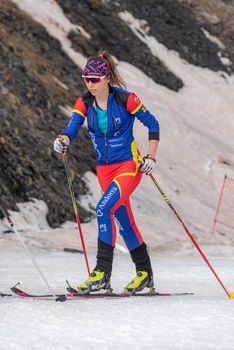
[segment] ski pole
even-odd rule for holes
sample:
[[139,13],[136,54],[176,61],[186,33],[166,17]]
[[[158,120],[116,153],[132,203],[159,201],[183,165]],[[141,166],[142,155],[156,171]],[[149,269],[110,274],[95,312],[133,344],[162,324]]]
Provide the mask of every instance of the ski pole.
[[224,192],[225,183],[227,180],[227,175],[225,174],[221,190],[220,196],[218,202],[215,216],[212,228],[212,234],[214,234],[215,230],[215,228],[216,224],[219,211],[221,205],[222,199]]
[[229,293],[218,276],[214,269],[211,265],[201,249],[196,241],[192,235],[189,231],[177,212],[164,192],[152,174],[149,175],[151,179],[156,186],[162,196],[170,208],[182,225],[185,231],[192,242],[212,272],[223,289],[227,295],[230,299],[234,299],[234,292]]
[[[75,216],[78,227],[78,231],[79,233],[83,251],[88,274],[90,277],[90,271],[87,254],[84,240],[82,232],[78,210],[74,192],[73,187],[72,178],[70,174],[70,171],[67,160],[67,151],[66,151],[62,153],[62,156],[66,174],[68,184],[70,195],[72,202]],[[59,138],[61,143],[66,147],[68,147],[62,142],[62,138],[60,134]]]
[[8,221],[13,231],[23,247],[28,257],[29,257],[37,271],[48,288],[51,293],[55,298],[55,299],[57,298],[51,287],[48,282],[32,255],[24,242],[24,241],[20,234],[14,226],[14,225],[10,217],[6,211],[4,210],[2,206],[0,208],[4,215]]

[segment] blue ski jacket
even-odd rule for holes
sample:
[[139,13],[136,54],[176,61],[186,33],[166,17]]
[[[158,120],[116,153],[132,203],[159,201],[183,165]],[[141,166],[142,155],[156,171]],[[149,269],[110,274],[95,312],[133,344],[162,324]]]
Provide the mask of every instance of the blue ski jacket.
[[77,135],[79,129],[87,118],[88,131],[96,153],[96,161],[97,165],[101,165],[114,164],[126,161],[132,160],[136,161],[139,155],[139,152],[133,134],[133,127],[135,116],[149,129],[149,140],[159,140],[159,124],[156,118],[145,108],[140,100],[135,94],[116,87],[110,86],[107,111],[108,119],[108,126],[106,136],[98,129],[97,114],[97,105],[94,97],[89,91],[78,98],[72,111],[72,115],[70,121],[62,133],[70,138],[71,142]]

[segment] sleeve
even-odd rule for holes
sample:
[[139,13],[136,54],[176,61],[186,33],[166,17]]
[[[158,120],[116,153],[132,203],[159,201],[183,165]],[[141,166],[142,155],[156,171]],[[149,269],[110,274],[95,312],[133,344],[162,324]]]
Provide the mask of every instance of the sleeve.
[[79,97],[76,102],[72,110],[72,114],[70,120],[68,124],[62,132],[62,134],[68,136],[70,139],[71,142],[77,135],[80,128],[83,124],[86,117],[86,106],[82,98],[83,97]]
[[126,108],[129,113],[135,116],[148,128],[149,132],[149,140],[159,140],[159,133],[160,129],[159,128],[159,124],[155,116],[150,113],[144,106],[141,101],[134,93],[130,93],[128,97],[127,104]]

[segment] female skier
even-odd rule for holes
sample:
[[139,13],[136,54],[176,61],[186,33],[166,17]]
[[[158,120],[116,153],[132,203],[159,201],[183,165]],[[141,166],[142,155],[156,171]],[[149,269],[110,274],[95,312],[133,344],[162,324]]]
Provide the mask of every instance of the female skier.
[[[136,268],[136,277],[124,288],[131,294],[142,290],[146,287],[153,291],[154,285],[152,268],[146,245],[136,225],[132,211],[129,198],[140,182],[143,173],[149,174],[155,169],[156,161],[156,154],[159,138],[159,124],[155,117],[145,108],[140,100],[134,93],[126,91],[124,82],[118,72],[112,56],[105,51],[97,56],[89,58],[84,69],[82,76],[88,91],[77,99],[73,109],[70,121],[62,133],[62,138],[57,138],[54,142],[54,150],[60,153],[64,152],[64,145],[68,146],[74,139],[86,118],[90,137],[96,152],[96,167],[98,179],[103,195],[96,207],[96,212],[98,223],[98,238],[97,261],[96,266],[87,280],[78,286],[78,292],[88,293],[102,289],[110,289],[110,280],[112,268],[113,255],[116,239],[116,230],[114,219],[119,226],[119,230],[129,251]],[[148,154],[142,159],[133,136],[133,127],[135,116],[149,129],[149,137]]]

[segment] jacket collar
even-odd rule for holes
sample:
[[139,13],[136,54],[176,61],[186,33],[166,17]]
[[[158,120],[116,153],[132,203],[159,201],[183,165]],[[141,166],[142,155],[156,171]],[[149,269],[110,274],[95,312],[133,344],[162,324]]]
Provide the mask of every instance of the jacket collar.
[[[87,104],[90,106],[93,106],[95,101],[95,98],[89,91],[87,92],[82,96]],[[110,94],[114,95],[116,91],[114,87],[113,86],[109,86],[109,96]]]

